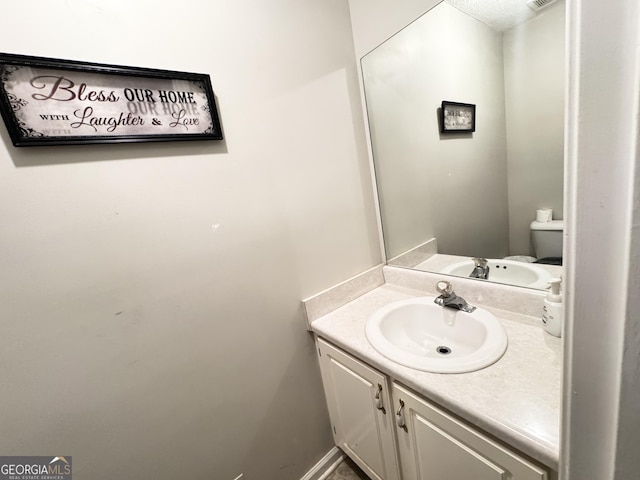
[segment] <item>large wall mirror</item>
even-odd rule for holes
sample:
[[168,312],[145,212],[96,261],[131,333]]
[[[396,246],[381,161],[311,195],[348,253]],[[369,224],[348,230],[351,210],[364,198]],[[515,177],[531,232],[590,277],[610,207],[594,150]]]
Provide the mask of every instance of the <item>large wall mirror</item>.
[[[527,6],[527,0],[445,0],[362,58],[362,70],[387,264],[464,276],[474,276],[496,282],[545,289],[549,279],[562,274],[563,164],[565,64],[565,0],[551,0],[537,11]],[[458,102],[475,105],[475,131],[442,131],[442,122],[468,122],[463,109],[460,119],[442,118],[442,101]]]

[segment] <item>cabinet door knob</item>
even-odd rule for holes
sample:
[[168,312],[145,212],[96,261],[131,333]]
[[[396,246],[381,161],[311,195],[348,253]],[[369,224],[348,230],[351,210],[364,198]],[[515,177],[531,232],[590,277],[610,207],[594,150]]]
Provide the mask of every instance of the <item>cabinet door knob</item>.
[[382,391],[382,386],[379,382],[378,385],[378,389],[375,396],[375,404],[377,409],[382,411],[382,413],[386,415],[386,411],[383,404],[382,395],[381,397]]
[[404,401],[401,399],[399,399],[399,403],[400,405],[396,414],[396,422],[397,426],[401,428],[406,432],[408,432],[408,428],[407,428],[404,416]]

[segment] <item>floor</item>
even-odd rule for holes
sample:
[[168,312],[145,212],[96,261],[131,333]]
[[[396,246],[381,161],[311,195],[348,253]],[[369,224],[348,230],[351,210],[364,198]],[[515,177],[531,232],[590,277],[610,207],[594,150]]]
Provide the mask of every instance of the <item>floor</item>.
[[337,468],[326,480],[370,480],[368,476],[350,459],[346,458],[343,462],[341,462]]

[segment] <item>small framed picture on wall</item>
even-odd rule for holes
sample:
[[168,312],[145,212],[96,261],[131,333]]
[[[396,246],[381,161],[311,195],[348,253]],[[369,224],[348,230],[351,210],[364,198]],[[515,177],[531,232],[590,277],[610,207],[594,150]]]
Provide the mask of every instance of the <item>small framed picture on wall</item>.
[[442,101],[441,112],[441,132],[444,133],[467,132],[475,132],[475,127],[476,105],[464,103],[447,101]]

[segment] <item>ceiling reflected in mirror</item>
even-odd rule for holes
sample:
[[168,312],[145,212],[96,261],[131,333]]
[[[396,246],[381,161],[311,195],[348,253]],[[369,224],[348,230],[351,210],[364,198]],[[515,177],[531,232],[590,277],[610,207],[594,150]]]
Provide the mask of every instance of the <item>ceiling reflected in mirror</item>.
[[470,16],[489,26],[495,30],[501,32],[508,30],[533,18],[545,8],[556,2],[558,0],[533,0],[529,1],[525,0],[446,0],[446,3],[466,13]]

